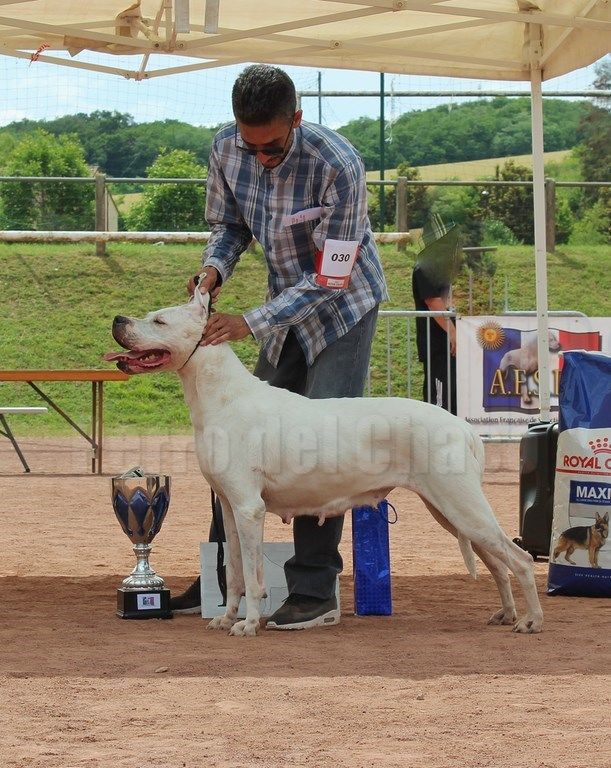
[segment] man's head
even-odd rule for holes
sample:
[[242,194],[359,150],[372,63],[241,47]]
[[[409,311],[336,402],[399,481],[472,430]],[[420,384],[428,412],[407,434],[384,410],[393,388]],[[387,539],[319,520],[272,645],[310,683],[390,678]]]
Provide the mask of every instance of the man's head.
[[301,110],[296,111],[297,101],[294,83],[282,69],[267,65],[252,65],[243,70],[234,84],[232,92],[232,105],[237,127],[236,132],[236,146],[244,151],[254,155],[267,168],[273,168],[280,164],[292,145],[293,131],[301,122]]
[[234,116],[238,122],[251,126],[260,126],[271,122],[279,118],[289,122],[293,119],[296,111],[296,92],[294,84],[288,75],[278,67],[256,64],[248,67],[241,72],[234,84],[232,92],[232,104]]

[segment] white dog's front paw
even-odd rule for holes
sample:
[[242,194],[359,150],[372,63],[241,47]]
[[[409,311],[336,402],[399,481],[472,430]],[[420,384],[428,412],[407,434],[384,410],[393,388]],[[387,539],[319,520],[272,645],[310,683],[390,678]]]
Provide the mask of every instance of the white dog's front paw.
[[517,618],[515,610],[502,608],[493,614],[488,621],[488,625],[513,625]]
[[212,629],[229,630],[234,626],[234,621],[223,614],[222,616],[215,617],[211,620],[207,626],[208,629]]
[[517,621],[514,626],[512,631],[518,633],[534,634],[542,631],[542,618],[533,619],[529,617],[524,617]]
[[233,636],[256,636],[259,625],[259,621],[247,620],[241,620],[235,623],[231,628],[229,634]]

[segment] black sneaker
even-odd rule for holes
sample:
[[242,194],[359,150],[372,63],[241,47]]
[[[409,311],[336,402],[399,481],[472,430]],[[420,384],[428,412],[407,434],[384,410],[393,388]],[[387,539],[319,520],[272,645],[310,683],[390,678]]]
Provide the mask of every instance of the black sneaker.
[[201,613],[201,588],[200,577],[199,577],[179,596],[170,598],[170,609],[175,613],[190,614]]
[[292,593],[284,602],[269,618],[266,625],[267,629],[288,630],[297,630],[338,624],[340,620],[340,613],[335,596],[326,600]]

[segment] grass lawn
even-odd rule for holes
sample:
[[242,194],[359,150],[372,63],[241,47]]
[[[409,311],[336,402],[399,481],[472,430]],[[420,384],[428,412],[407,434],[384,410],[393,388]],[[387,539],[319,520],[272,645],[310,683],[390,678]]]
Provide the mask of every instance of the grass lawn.
[[[503,166],[507,161],[511,160],[520,165],[532,168],[532,154],[528,154],[453,163],[448,163],[419,166],[420,178],[425,181],[438,181],[449,180],[470,181],[494,178],[497,166]],[[572,150],[563,150],[544,153],[544,164],[560,164],[571,155]],[[368,181],[379,180],[379,171],[375,170],[366,173]],[[385,169],[385,179],[396,179],[396,169]]]
[[[109,331],[115,314],[140,315],[153,308],[182,303],[186,298],[185,279],[200,267],[200,247],[110,244],[107,257],[96,257],[94,245],[0,245],[0,279],[3,301],[0,368],[104,368],[103,352],[118,348]],[[136,376],[126,382],[105,384],[105,423],[107,434],[146,434],[190,431],[190,426],[178,378],[172,375]],[[603,246],[562,248],[548,258],[550,309],[575,309],[592,316],[608,316],[611,288],[609,248]],[[509,309],[535,309],[534,248],[502,246],[497,250],[498,270],[494,280],[494,310],[499,313],[503,307],[506,275]],[[265,269],[261,253],[246,253],[223,291],[217,307],[220,311],[240,312],[261,304],[265,293]],[[413,309],[410,277],[416,251],[398,252],[394,246],[382,246],[381,253],[392,299],[382,309]],[[90,414],[90,385],[57,383],[43,385],[44,390],[57,397],[63,408],[85,426]],[[56,414],[19,418],[18,434],[73,434]],[[392,371],[393,394],[405,394],[405,328],[394,324],[390,340],[396,363]],[[386,393],[386,351],[384,323],[380,323],[372,361],[372,394]],[[2,405],[39,405],[38,398],[26,384],[1,383],[0,400]],[[488,314],[488,279],[474,282],[474,314]],[[467,275],[460,275],[453,292],[457,311],[468,313]],[[242,360],[252,369],[259,348],[251,339],[232,345]],[[420,372],[415,370],[415,385],[417,389]]]

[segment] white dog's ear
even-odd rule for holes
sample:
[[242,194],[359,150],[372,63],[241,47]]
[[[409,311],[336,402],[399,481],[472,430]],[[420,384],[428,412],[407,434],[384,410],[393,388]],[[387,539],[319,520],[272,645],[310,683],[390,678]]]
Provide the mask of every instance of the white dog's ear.
[[207,291],[202,292],[196,285],[194,292],[192,301],[198,306],[203,309],[207,317],[209,317],[211,309],[211,304],[212,300],[210,295]]
[[196,285],[193,295],[192,300],[196,305],[201,306],[205,306],[204,297],[199,289]]

